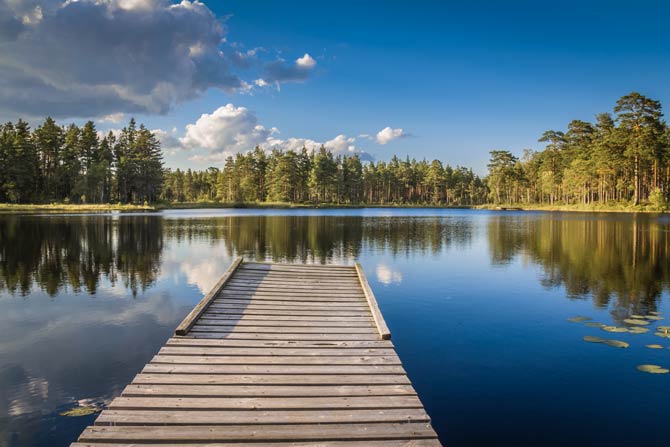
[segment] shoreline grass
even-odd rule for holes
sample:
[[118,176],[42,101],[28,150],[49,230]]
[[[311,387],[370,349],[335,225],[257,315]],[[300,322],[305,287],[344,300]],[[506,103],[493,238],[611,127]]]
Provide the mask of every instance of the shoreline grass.
[[626,203],[550,205],[546,204],[502,204],[498,205],[490,204],[470,206],[451,206],[428,204],[376,204],[372,205],[358,204],[261,202],[244,202],[234,203],[212,202],[188,202],[186,203],[158,203],[151,205],[123,204],[73,204],[63,203],[41,204],[14,204],[0,203],[0,213],[38,213],[42,212],[65,213],[101,213],[114,211],[123,212],[151,212],[165,210],[212,209],[352,209],[375,208],[420,209],[450,209],[509,210],[559,212],[583,212],[634,213],[663,213],[669,210],[660,211],[649,204],[643,204],[636,206]]
[[116,211],[123,211],[127,212],[136,211],[155,211],[157,208],[153,206],[138,205],[130,204],[71,204],[63,203],[41,204],[14,204],[0,203],[0,213],[26,213],[49,212],[65,212],[90,213]]
[[495,205],[493,204],[480,205],[473,207],[474,209],[491,210],[498,210],[505,209],[510,210],[531,211],[558,212],[609,213],[667,213],[669,209],[660,210],[652,205],[648,204],[633,205],[629,203],[615,202],[609,203],[579,204],[502,204]]

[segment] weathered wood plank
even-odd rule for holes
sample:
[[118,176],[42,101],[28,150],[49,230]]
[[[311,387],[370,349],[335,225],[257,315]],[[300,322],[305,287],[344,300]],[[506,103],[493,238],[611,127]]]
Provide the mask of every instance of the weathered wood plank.
[[287,271],[302,271],[304,270],[309,272],[322,271],[350,272],[354,270],[354,266],[327,264],[297,264],[275,263],[257,262],[249,261],[244,264],[245,269],[251,269]]
[[192,327],[191,332],[211,332],[230,333],[234,332],[239,334],[246,333],[253,333],[258,334],[263,333],[286,334],[373,334],[377,332],[375,327],[313,327],[291,326],[290,327],[278,326],[271,327],[265,326],[249,326],[227,325],[221,324],[215,325],[197,324]]
[[275,340],[237,340],[225,338],[215,339],[197,339],[182,337],[172,337],[166,341],[166,346],[188,346],[221,347],[248,347],[271,348],[284,348],[307,349],[317,348],[339,350],[369,348],[387,348],[394,349],[392,341],[375,339],[370,341],[323,341],[319,340],[315,341]]
[[179,325],[175,331],[176,335],[185,335],[195,323],[200,316],[207,308],[215,297],[231,277],[234,272],[242,262],[242,258],[238,256],[228,268],[213,288],[195,307]]
[[[152,443],[143,442],[142,446],[152,447],[156,446],[165,447],[437,447],[441,446],[440,442],[436,439],[427,438],[425,439],[415,439],[387,440],[380,441],[370,440],[358,441],[354,440],[342,441],[323,441],[291,442],[285,442],[281,441],[277,442],[268,441],[260,442],[223,442],[191,443],[185,444],[181,443],[165,442]],[[140,447],[136,444],[118,443],[112,442],[97,443],[79,442],[71,444],[72,447]]]
[[218,299],[210,305],[214,309],[228,308],[234,305],[238,308],[268,309],[268,306],[285,309],[289,308],[296,309],[294,308],[313,310],[336,310],[363,311],[367,309],[367,304],[349,303],[342,303],[292,300],[260,300],[229,298]]
[[261,280],[244,280],[234,276],[231,280],[227,283],[229,287],[240,287],[247,288],[249,287],[259,289],[263,288],[274,289],[285,289],[306,290],[311,291],[318,290],[318,286],[327,286],[329,291],[339,291],[360,292],[360,286],[353,281],[344,282],[340,281],[323,282],[317,281],[272,281],[263,279]]
[[153,357],[151,361],[152,364],[174,364],[233,365],[337,365],[400,365],[401,363],[398,357],[394,355],[388,356],[281,356],[277,355],[265,356],[196,356],[164,355],[160,354]]
[[332,293],[316,291],[304,291],[273,289],[275,290],[239,289],[224,289],[218,297],[221,298],[236,296],[240,296],[257,298],[270,297],[284,299],[289,298],[293,298],[302,300],[307,299],[317,299],[323,301],[331,301],[335,302],[342,301],[352,301],[367,302],[363,293]]
[[308,294],[301,295],[289,293],[279,294],[260,294],[226,293],[217,297],[214,301],[241,300],[253,301],[259,304],[263,304],[267,301],[287,301],[291,304],[299,304],[305,302],[313,302],[322,305],[329,305],[342,306],[353,305],[357,306],[366,305],[365,296],[355,297],[332,298],[317,294],[307,295]]
[[280,327],[362,327],[372,328],[375,323],[363,321],[348,321],[344,320],[338,321],[321,321],[287,320],[252,320],[224,318],[212,318],[204,316],[198,320],[198,324],[211,326],[218,325],[231,325],[236,327],[249,326]]
[[351,423],[398,422],[429,422],[429,417],[423,409],[397,409],[390,409],[305,410],[279,411],[255,410],[217,410],[203,411],[181,410],[104,410],[96,421],[96,425],[114,425],[118,426],[147,425],[224,425],[247,424],[318,424]]
[[238,297],[226,296],[215,299],[210,306],[218,306],[222,305],[235,304],[248,306],[252,305],[257,306],[289,306],[293,308],[311,308],[315,307],[321,309],[327,309],[334,308],[334,310],[341,309],[348,310],[352,309],[361,310],[368,308],[364,300],[359,300],[343,302],[338,302],[331,300],[320,300],[317,298],[307,298],[277,297],[273,298],[245,297]]
[[232,320],[240,322],[245,321],[249,322],[254,321],[283,322],[287,322],[292,321],[296,322],[300,321],[314,323],[326,323],[333,322],[338,323],[345,322],[374,324],[374,321],[370,315],[352,316],[329,316],[328,313],[314,316],[295,315],[291,314],[285,315],[269,315],[263,314],[259,315],[251,314],[223,314],[210,311],[206,311],[201,317],[201,320],[207,319]]
[[263,385],[198,385],[194,384],[184,385],[155,385],[131,384],[126,387],[122,393],[123,397],[140,397],[144,396],[165,397],[247,397],[298,397],[302,396],[321,397],[340,396],[338,397],[360,396],[417,395],[411,385],[336,385],[332,386],[320,385],[307,386],[301,385],[275,385],[271,386]]
[[204,356],[277,356],[281,357],[304,356],[388,356],[396,355],[392,348],[382,349],[370,348],[372,349],[359,349],[353,348],[349,349],[309,348],[298,349],[291,347],[255,348],[246,348],[230,347],[226,348],[210,347],[174,346],[167,345],[159,350],[159,355],[181,355]]
[[148,441],[189,442],[266,441],[318,441],[341,440],[387,440],[413,438],[435,439],[435,434],[428,423],[403,422],[399,423],[351,424],[293,424],[289,425],[267,424],[216,426],[145,426],[141,427],[123,426],[95,426],[87,428],[80,437],[80,442],[106,441],[119,442],[144,442]]
[[362,267],[359,263],[355,263],[355,268],[360,281],[374,319],[377,325],[380,336],[383,339],[390,339],[391,335],[390,331],[382,315],[375,297],[370,287]]
[[406,374],[401,365],[279,365],[203,365],[181,364],[157,364],[149,363],[143,368],[142,373],[187,374],[279,374],[283,375],[292,374],[325,374],[329,375],[336,374],[381,374],[385,375],[392,374]]
[[206,384],[215,385],[297,385],[304,386],[327,385],[379,385],[410,384],[408,376],[396,374],[391,375],[343,374],[322,374],[318,375],[302,374],[262,374],[258,375],[242,374],[238,375],[226,374],[200,374],[174,373],[170,374],[145,372],[137,375],[133,381],[134,384],[157,384],[190,385]]
[[276,340],[299,341],[372,341],[380,339],[378,334],[360,334],[324,333],[299,334],[289,333],[282,334],[264,333],[242,333],[232,332],[228,333],[212,332],[191,332],[185,337],[200,338],[211,338],[220,339],[224,336],[226,339],[247,340]]
[[311,277],[313,278],[302,276],[303,277],[280,275],[276,275],[263,273],[258,275],[254,274],[249,274],[239,271],[234,274],[233,279],[240,282],[261,283],[282,285],[287,284],[305,285],[307,283],[318,285],[329,285],[340,286],[357,287],[359,283],[356,277],[341,278],[337,275],[333,276]]
[[254,309],[249,306],[243,306],[239,308],[224,306],[224,309],[207,309],[205,315],[242,316],[251,316],[256,315],[268,317],[283,316],[326,317],[331,317],[346,318],[351,317],[368,318],[372,319],[372,315],[368,309],[360,311],[336,310],[325,310],[321,311],[315,310],[302,310],[302,307],[295,309],[272,310]]
[[410,395],[406,396],[354,396],[342,397],[338,396],[322,397],[303,396],[299,397],[197,397],[191,396],[187,398],[175,397],[153,397],[149,396],[135,397],[118,397],[112,401],[108,408],[119,410],[126,409],[130,410],[147,409],[222,410],[291,410],[295,409],[308,410],[331,409],[351,409],[360,408],[364,409],[385,408],[423,408],[420,400],[415,396]]

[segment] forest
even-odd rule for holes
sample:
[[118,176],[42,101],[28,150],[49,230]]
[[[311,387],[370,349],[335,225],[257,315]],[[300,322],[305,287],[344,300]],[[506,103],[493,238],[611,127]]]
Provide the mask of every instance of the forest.
[[47,203],[51,202],[88,203],[108,203],[112,202],[133,203],[153,202],[159,199],[164,176],[160,143],[156,136],[142,125],[138,127],[134,119],[116,135],[111,132],[101,137],[92,121],[86,122],[82,127],[72,124],[66,127],[61,126],[49,117],[43,123],[32,131],[26,120],[0,125],[0,203]]
[[553,205],[622,203],[629,205],[648,203],[660,210],[667,207],[670,188],[670,129],[664,120],[660,102],[634,92],[618,99],[612,113],[597,114],[595,122],[572,120],[565,130],[547,130],[538,140],[546,145],[540,152],[526,149],[520,158],[507,150],[491,150],[487,176],[483,179],[468,168],[451,166],[442,162],[393,157],[388,161],[362,161],[358,154],[337,155],[323,147],[292,151],[255,149],[227,157],[223,166],[198,171],[164,168],[160,143],[156,135],[133,119],[120,131],[101,135],[92,120],[79,127],[74,124],[63,127],[49,117],[33,131],[25,121],[0,125],[0,203],[167,203],[217,202],[226,204],[259,203],[468,206],[486,204]]
[[330,204],[418,204],[471,205],[484,203],[487,199],[487,191],[484,181],[470,169],[445,165],[439,160],[432,161],[409,159],[401,160],[395,156],[388,162],[383,161],[363,163],[358,155],[336,155],[322,147],[315,151],[304,148],[300,152],[273,150],[269,154],[257,147],[249,153],[240,153],[227,159],[223,169],[211,168],[205,171],[166,171],[163,196],[167,202],[220,201],[227,203],[259,203],[266,202]]
[[663,119],[661,103],[633,91],[617,101],[612,113],[604,113],[597,115],[594,123],[578,120],[571,121],[565,130],[547,130],[538,141],[547,144],[542,151],[525,150],[520,158],[505,150],[491,151],[487,181],[490,192],[490,200],[496,203],[533,204],[585,204],[623,202],[635,205],[646,202],[660,209],[667,207],[670,184],[670,129]]

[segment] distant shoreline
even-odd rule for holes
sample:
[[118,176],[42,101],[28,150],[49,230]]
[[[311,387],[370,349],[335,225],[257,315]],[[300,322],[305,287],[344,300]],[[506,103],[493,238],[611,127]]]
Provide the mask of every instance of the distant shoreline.
[[47,212],[52,213],[84,213],[127,212],[153,212],[165,210],[214,209],[359,209],[372,208],[421,209],[466,209],[500,211],[532,211],[555,212],[608,213],[667,213],[668,211],[658,211],[650,206],[640,205],[635,207],[629,204],[587,205],[580,204],[566,205],[521,205],[515,204],[497,205],[491,204],[467,206],[456,206],[408,204],[385,204],[363,205],[330,204],[254,203],[195,202],[191,203],[162,203],[151,205],[119,204],[68,204],[64,203],[44,204],[0,204],[0,214],[13,214]]

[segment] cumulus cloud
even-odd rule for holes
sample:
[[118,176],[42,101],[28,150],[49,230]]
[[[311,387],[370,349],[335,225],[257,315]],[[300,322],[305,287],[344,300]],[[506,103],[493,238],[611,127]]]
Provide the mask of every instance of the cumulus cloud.
[[384,145],[392,141],[400,138],[404,138],[410,135],[401,128],[396,128],[386,127],[377,133],[375,139],[378,144]]
[[[187,125],[183,136],[179,140],[179,144],[183,148],[194,152],[190,159],[199,162],[223,162],[227,156],[240,152],[248,151],[258,146],[267,151],[274,149],[300,151],[304,146],[310,150],[317,150],[321,145],[336,154],[358,154],[363,159],[368,160],[372,158],[360,148],[356,146],[356,138],[340,134],[329,140],[319,141],[307,138],[300,138],[294,137],[283,139],[279,137],[279,130],[275,127],[267,127],[259,123],[256,114],[244,107],[237,107],[232,104],[227,104],[208,114],[203,114],[195,123]],[[157,134],[162,141],[167,132],[158,130]]]
[[264,68],[264,76],[259,80],[266,84],[288,82],[296,82],[303,81],[309,77],[310,73],[315,67],[317,63],[307,52],[301,57],[297,59],[292,63],[289,63],[283,59],[279,59],[275,61],[266,64]]
[[220,152],[237,152],[250,149],[264,142],[271,136],[275,129],[268,129],[258,124],[256,115],[244,107],[236,107],[232,104],[228,104],[219,108],[210,114],[204,114],[193,124],[187,125],[184,137],[180,139],[182,145],[187,148],[200,148],[211,151]]
[[[243,50],[240,45],[226,44],[227,32],[223,22],[202,1],[186,0],[176,3],[170,0],[0,0],[0,112],[17,115],[40,116],[47,114],[57,117],[98,117],[120,113],[160,114],[169,111],[175,104],[196,97],[208,89],[217,88],[230,93],[251,91],[253,86],[242,79],[242,73],[260,71],[259,49]],[[276,61],[268,63],[273,83],[305,78],[315,62],[306,54],[283,72],[284,61]]]

